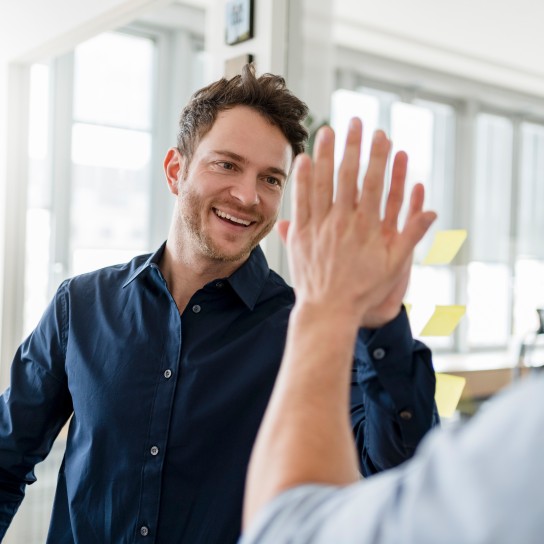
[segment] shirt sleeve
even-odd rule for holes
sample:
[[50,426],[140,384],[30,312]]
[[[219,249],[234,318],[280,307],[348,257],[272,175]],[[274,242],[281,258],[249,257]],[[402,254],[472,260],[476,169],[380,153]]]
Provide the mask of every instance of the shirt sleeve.
[[351,486],[340,488],[317,485],[305,485],[291,489],[281,494],[263,508],[242,539],[241,544],[329,544],[336,541],[345,544],[395,544],[401,541],[405,544],[457,544],[461,542],[479,542],[536,544],[541,542],[544,531],[544,504],[541,497],[544,486],[544,472],[541,461],[544,448],[544,377],[540,376],[500,397],[466,425],[444,431],[434,430],[424,439],[414,458],[399,467],[371,477]]
[[439,419],[434,400],[435,386],[435,377],[430,350],[422,343],[413,339],[406,312],[403,307],[398,317],[382,328],[375,330],[361,329],[357,340],[351,384],[351,418],[356,444],[360,453],[361,472],[365,476],[396,466],[412,456],[421,439],[429,429],[438,423]]
[[72,408],[64,371],[67,319],[67,302],[63,286],[61,286],[37,327],[18,349],[13,360],[10,373],[10,385],[0,397],[0,541],[5,533],[24,496],[26,485],[35,482],[34,466],[47,456],[57,435],[71,414]]

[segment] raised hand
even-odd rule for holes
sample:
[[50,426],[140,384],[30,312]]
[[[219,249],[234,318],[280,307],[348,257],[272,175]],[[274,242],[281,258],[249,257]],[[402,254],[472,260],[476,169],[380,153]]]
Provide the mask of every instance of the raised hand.
[[289,264],[297,296],[297,303],[311,307],[326,305],[331,318],[340,315],[357,319],[360,326],[375,328],[384,325],[399,313],[409,278],[413,250],[436,218],[435,212],[423,211],[424,187],[418,183],[412,191],[408,216],[402,230],[398,228],[398,217],[403,202],[407,163],[407,155],[400,151],[394,158],[390,188],[383,217],[380,211],[386,166],[392,144],[381,130],[374,134],[368,167],[361,192],[357,189],[362,133],[362,123],[355,117],[350,123],[344,154],[339,170],[336,197],[333,201],[334,145],[334,132],[328,127],[323,127],[318,133],[313,161],[306,155],[297,156],[293,178],[294,215],[292,222],[279,222],[278,231],[287,245]]

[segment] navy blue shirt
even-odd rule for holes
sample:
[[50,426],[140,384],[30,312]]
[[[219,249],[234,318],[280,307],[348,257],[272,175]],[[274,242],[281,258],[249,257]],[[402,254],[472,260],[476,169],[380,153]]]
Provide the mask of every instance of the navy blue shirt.
[[[18,350],[11,369],[11,385],[0,398],[0,536],[4,534],[24,494],[25,485],[34,482],[34,465],[46,457],[56,436],[71,416],[65,455],[59,476],[48,540],[52,544],[189,543],[235,543],[239,535],[245,475],[251,449],[281,361],[289,315],[294,302],[293,290],[270,269],[259,247],[231,277],[217,279],[195,293],[181,316],[158,266],[164,246],[153,255],[137,257],[129,263],[78,276],[63,283],[34,331]],[[396,464],[407,458],[433,422],[434,374],[428,349],[411,338],[405,312],[379,331],[362,331],[357,343],[352,388],[352,419],[363,471],[368,474]]]

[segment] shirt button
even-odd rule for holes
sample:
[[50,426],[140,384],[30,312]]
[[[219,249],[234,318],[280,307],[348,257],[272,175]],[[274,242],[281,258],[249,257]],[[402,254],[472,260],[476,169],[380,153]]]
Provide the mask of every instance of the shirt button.
[[140,534],[143,536],[148,536],[149,532],[149,531],[148,527],[144,526],[143,525],[140,529]]
[[169,369],[168,369],[164,371],[164,376],[167,380],[168,379],[172,376],[172,371]]
[[195,304],[194,306],[193,304],[192,311],[195,313],[199,313],[201,310],[201,306],[197,304]]
[[150,449],[150,451],[151,455],[156,456],[159,452],[159,448],[156,446],[152,446]]
[[404,410],[399,413],[400,418],[406,421],[408,421],[412,419],[413,415],[411,411],[409,410]]
[[373,351],[372,355],[374,359],[379,360],[383,359],[385,357],[386,353],[384,349],[382,348],[377,348]]
[[220,281],[215,284],[216,288],[221,289],[224,285],[225,284],[221,281]]

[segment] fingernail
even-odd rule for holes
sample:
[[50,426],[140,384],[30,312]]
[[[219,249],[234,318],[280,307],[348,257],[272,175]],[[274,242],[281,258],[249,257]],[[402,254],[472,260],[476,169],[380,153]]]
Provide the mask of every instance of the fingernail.
[[352,130],[358,129],[360,127],[361,121],[359,118],[353,117],[355,118],[351,118],[349,124],[349,128]]
[[374,133],[373,137],[373,141],[374,143],[378,143],[386,139],[385,133],[381,130],[376,130]]
[[331,138],[331,131],[327,128],[329,127],[322,127],[319,132],[319,140],[323,143],[327,143]]

